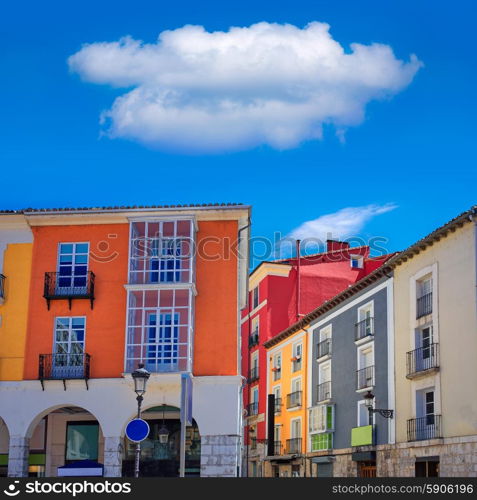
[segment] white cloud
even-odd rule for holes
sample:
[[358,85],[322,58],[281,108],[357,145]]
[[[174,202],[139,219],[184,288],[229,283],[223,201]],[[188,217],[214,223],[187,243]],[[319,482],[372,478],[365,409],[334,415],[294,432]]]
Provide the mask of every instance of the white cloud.
[[101,115],[110,136],[129,138],[166,150],[197,152],[214,152],[243,150],[266,144],[279,149],[292,148],[307,140],[322,138],[322,124],[332,124],[340,131],[363,122],[366,104],[372,100],[385,98],[397,93],[409,85],[422,63],[412,54],[408,63],[398,60],[389,46],[380,44],[365,45],[353,43],[348,52],[330,36],[328,24],[314,22],[301,29],[292,25],[282,25],[263,22],[247,27],[233,27],[227,32],[208,32],[201,26],[188,26],[160,33],[157,43],[149,44],[127,37],[115,42],[101,42],[84,45],[82,49],[68,59],[70,69],[88,82],[128,88],[127,92],[115,100],[110,110]]
[[294,240],[316,239],[323,243],[328,239],[337,239],[341,240],[359,235],[361,231],[369,220],[378,215],[394,210],[397,206],[393,204],[388,204],[384,205],[370,205],[358,207],[350,207],[344,208],[334,213],[328,214],[321,216],[316,219],[305,222],[293,230],[287,237]]

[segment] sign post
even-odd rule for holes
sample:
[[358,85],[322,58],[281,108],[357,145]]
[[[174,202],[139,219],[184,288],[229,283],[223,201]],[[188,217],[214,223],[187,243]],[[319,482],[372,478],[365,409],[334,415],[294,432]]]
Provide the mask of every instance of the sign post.
[[136,443],[135,464],[135,473],[137,478],[139,475],[140,448],[141,447],[140,443],[148,437],[150,430],[149,424],[144,420],[140,418],[135,418],[128,423],[126,427],[126,435],[129,440]]
[[190,373],[183,373],[181,376],[181,406],[180,410],[181,428],[180,453],[180,477],[185,477],[185,458],[186,434],[187,426],[192,426],[192,378]]

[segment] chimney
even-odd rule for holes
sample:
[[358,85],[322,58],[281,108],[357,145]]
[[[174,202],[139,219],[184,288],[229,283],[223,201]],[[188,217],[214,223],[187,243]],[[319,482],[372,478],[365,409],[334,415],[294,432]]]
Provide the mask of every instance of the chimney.
[[345,242],[341,241],[328,239],[326,242],[327,244],[327,252],[338,250],[348,250],[350,246],[349,242]]

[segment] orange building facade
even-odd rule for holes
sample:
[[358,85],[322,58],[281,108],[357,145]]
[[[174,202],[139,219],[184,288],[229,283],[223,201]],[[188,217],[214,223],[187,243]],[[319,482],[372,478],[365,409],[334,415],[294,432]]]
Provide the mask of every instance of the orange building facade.
[[[71,464],[79,460],[90,460],[99,464],[105,476],[127,476],[133,473],[134,446],[125,436],[126,423],[135,415],[136,402],[131,374],[141,364],[151,373],[143,403],[143,415],[151,429],[141,451],[142,475],[157,476],[195,475],[208,476],[235,476],[240,473],[241,397],[239,310],[245,305],[250,209],[242,205],[203,205],[205,206],[23,211],[15,214],[31,235],[30,256],[27,262],[28,293],[23,292],[24,341],[14,349],[21,360],[10,369],[5,361],[11,353],[2,351],[0,389],[2,404],[0,411],[0,472],[11,476],[40,475],[53,476],[65,474]],[[16,299],[8,296],[0,309]],[[9,276],[8,283],[15,284],[16,276]],[[164,443],[164,429],[168,430],[168,440]]]

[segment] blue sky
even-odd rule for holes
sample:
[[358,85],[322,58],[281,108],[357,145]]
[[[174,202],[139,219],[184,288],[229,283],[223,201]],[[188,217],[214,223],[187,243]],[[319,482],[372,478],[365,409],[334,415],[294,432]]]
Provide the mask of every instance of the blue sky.
[[[0,208],[213,202],[241,202],[253,205],[253,234],[270,237],[275,230],[287,235],[304,222],[351,207],[396,205],[356,225],[362,237],[381,236],[389,238],[389,250],[401,249],[477,202],[475,194],[476,169],[475,132],[477,73],[473,35],[474,2],[415,1],[399,0],[362,1],[348,0],[276,2],[243,0],[226,8],[223,2],[206,0],[202,2],[107,1],[74,3],[49,1],[41,2],[11,3],[3,8],[0,93],[1,104],[0,157]],[[349,51],[349,43],[358,42],[367,45],[377,42],[391,46],[397,59],[407,61],[413,52],[424,65],[408,85],[391,98],[368,103],[363,123],[347,129],[344,142],[339,140],[333,128],[325,125],[323,138],[284,149],[261,145],[242,150],[210,153],[175,150],[169,153],[133,140],[100,136],[99,113],[111,108],[114,100],[129,90],[82,81],[78,73],[69,71],[67,61],[84,43],[113,42],[126,35],[153,44],[161,31],[178,29],[187,24],[201,25],[208,31],[227,31],[230,26],[246,27],[262,21],[291,24],[303,29],[311,21],[328,22],[332,37]]]

